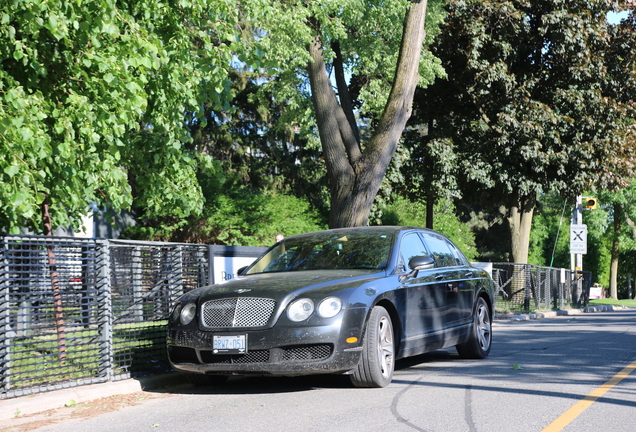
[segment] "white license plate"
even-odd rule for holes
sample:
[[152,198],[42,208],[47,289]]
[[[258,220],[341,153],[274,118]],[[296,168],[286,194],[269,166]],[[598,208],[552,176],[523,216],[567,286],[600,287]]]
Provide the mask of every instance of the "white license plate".
[[213,335],[213,354],[242,354],[247,353],[247,335]]

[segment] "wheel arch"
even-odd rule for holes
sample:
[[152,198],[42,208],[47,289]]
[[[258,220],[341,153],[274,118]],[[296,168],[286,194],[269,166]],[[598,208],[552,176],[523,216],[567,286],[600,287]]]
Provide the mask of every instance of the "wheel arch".
[[[371,306],[369,310],[369,314],[367,316],[367,321],[370,314],[371,309],[376,306],[380,306],[384,308],[388,313],[391,319],[391,323],[393,328],[394,344],[395,354],[399,352],[401,345],[401,335],[402,331],[400,318],[396,306],[387,298],[383,298]],[[366,322],[365,324],[365,330],[366,328]],[[395,357],[398,358],[397,354]]]
[[473,308],[475,307],[477,303],[477,299],[481,297],[485,300],[489,310],[491,321],[494,320],[495,305],[494,301],[494,297],[491,297],[491,295],[488,290],[483,287],[481,287],[477,294]]

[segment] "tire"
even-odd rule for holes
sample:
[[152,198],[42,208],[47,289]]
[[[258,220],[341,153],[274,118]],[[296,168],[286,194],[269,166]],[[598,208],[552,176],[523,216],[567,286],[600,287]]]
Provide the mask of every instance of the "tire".
[[479,297],[475,306],[474,313],[474,320],[470,332],[470,337],[466,342],[456,346],[457,351],[460,356],[465,359],[482,359],[487,357],[490,353],[492,342],[492,320],[489,308],[484,298]]
[[363,343],[363,347],[360,361],[350,377],[352,383],[355,387],[366,388],[378,388],[385,387],[391,382],[395,364],[395,348],[393,328],[391,319],[387,311],[383,307],[377,306],[372,309],[367,325]]
[[197,387],[212,386],[220,385],[226,382],[229,376],[225,375],[210,375],[204,374],[184,373],[186,380],[192,384]]

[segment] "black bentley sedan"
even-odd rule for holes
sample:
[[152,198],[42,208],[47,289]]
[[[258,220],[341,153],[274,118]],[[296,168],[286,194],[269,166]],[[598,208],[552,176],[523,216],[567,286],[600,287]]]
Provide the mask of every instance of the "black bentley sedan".
[[379,226],[328,230],[291,236],[271,247],[250,266],[240,271],[240,276],[226,283],[200,288],[187,293],[178,300],[169,319],[167,341],[170,362],[174,369],[185,373],[194,384],[211,384],[223,382],[230,375],[297,375],[335,373],[349,374],[353,385],[360,387],[384,387],[391,382],[396,360],[454,345],[462,358],[484,358],[490,353],[492,337],[491,328],[494,305],[493,283],[487,272],[472,266],[453,243],[437,232],[421,228]]

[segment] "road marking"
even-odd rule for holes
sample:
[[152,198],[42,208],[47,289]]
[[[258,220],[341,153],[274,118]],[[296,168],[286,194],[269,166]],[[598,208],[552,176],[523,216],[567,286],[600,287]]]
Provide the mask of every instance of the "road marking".
[[559,432],[598,399],[615,386],[632,372],[636,369],[636,361],[625,368],[604,384],[597,388],[580,401],[573,406],[543,430],[542,432]]

